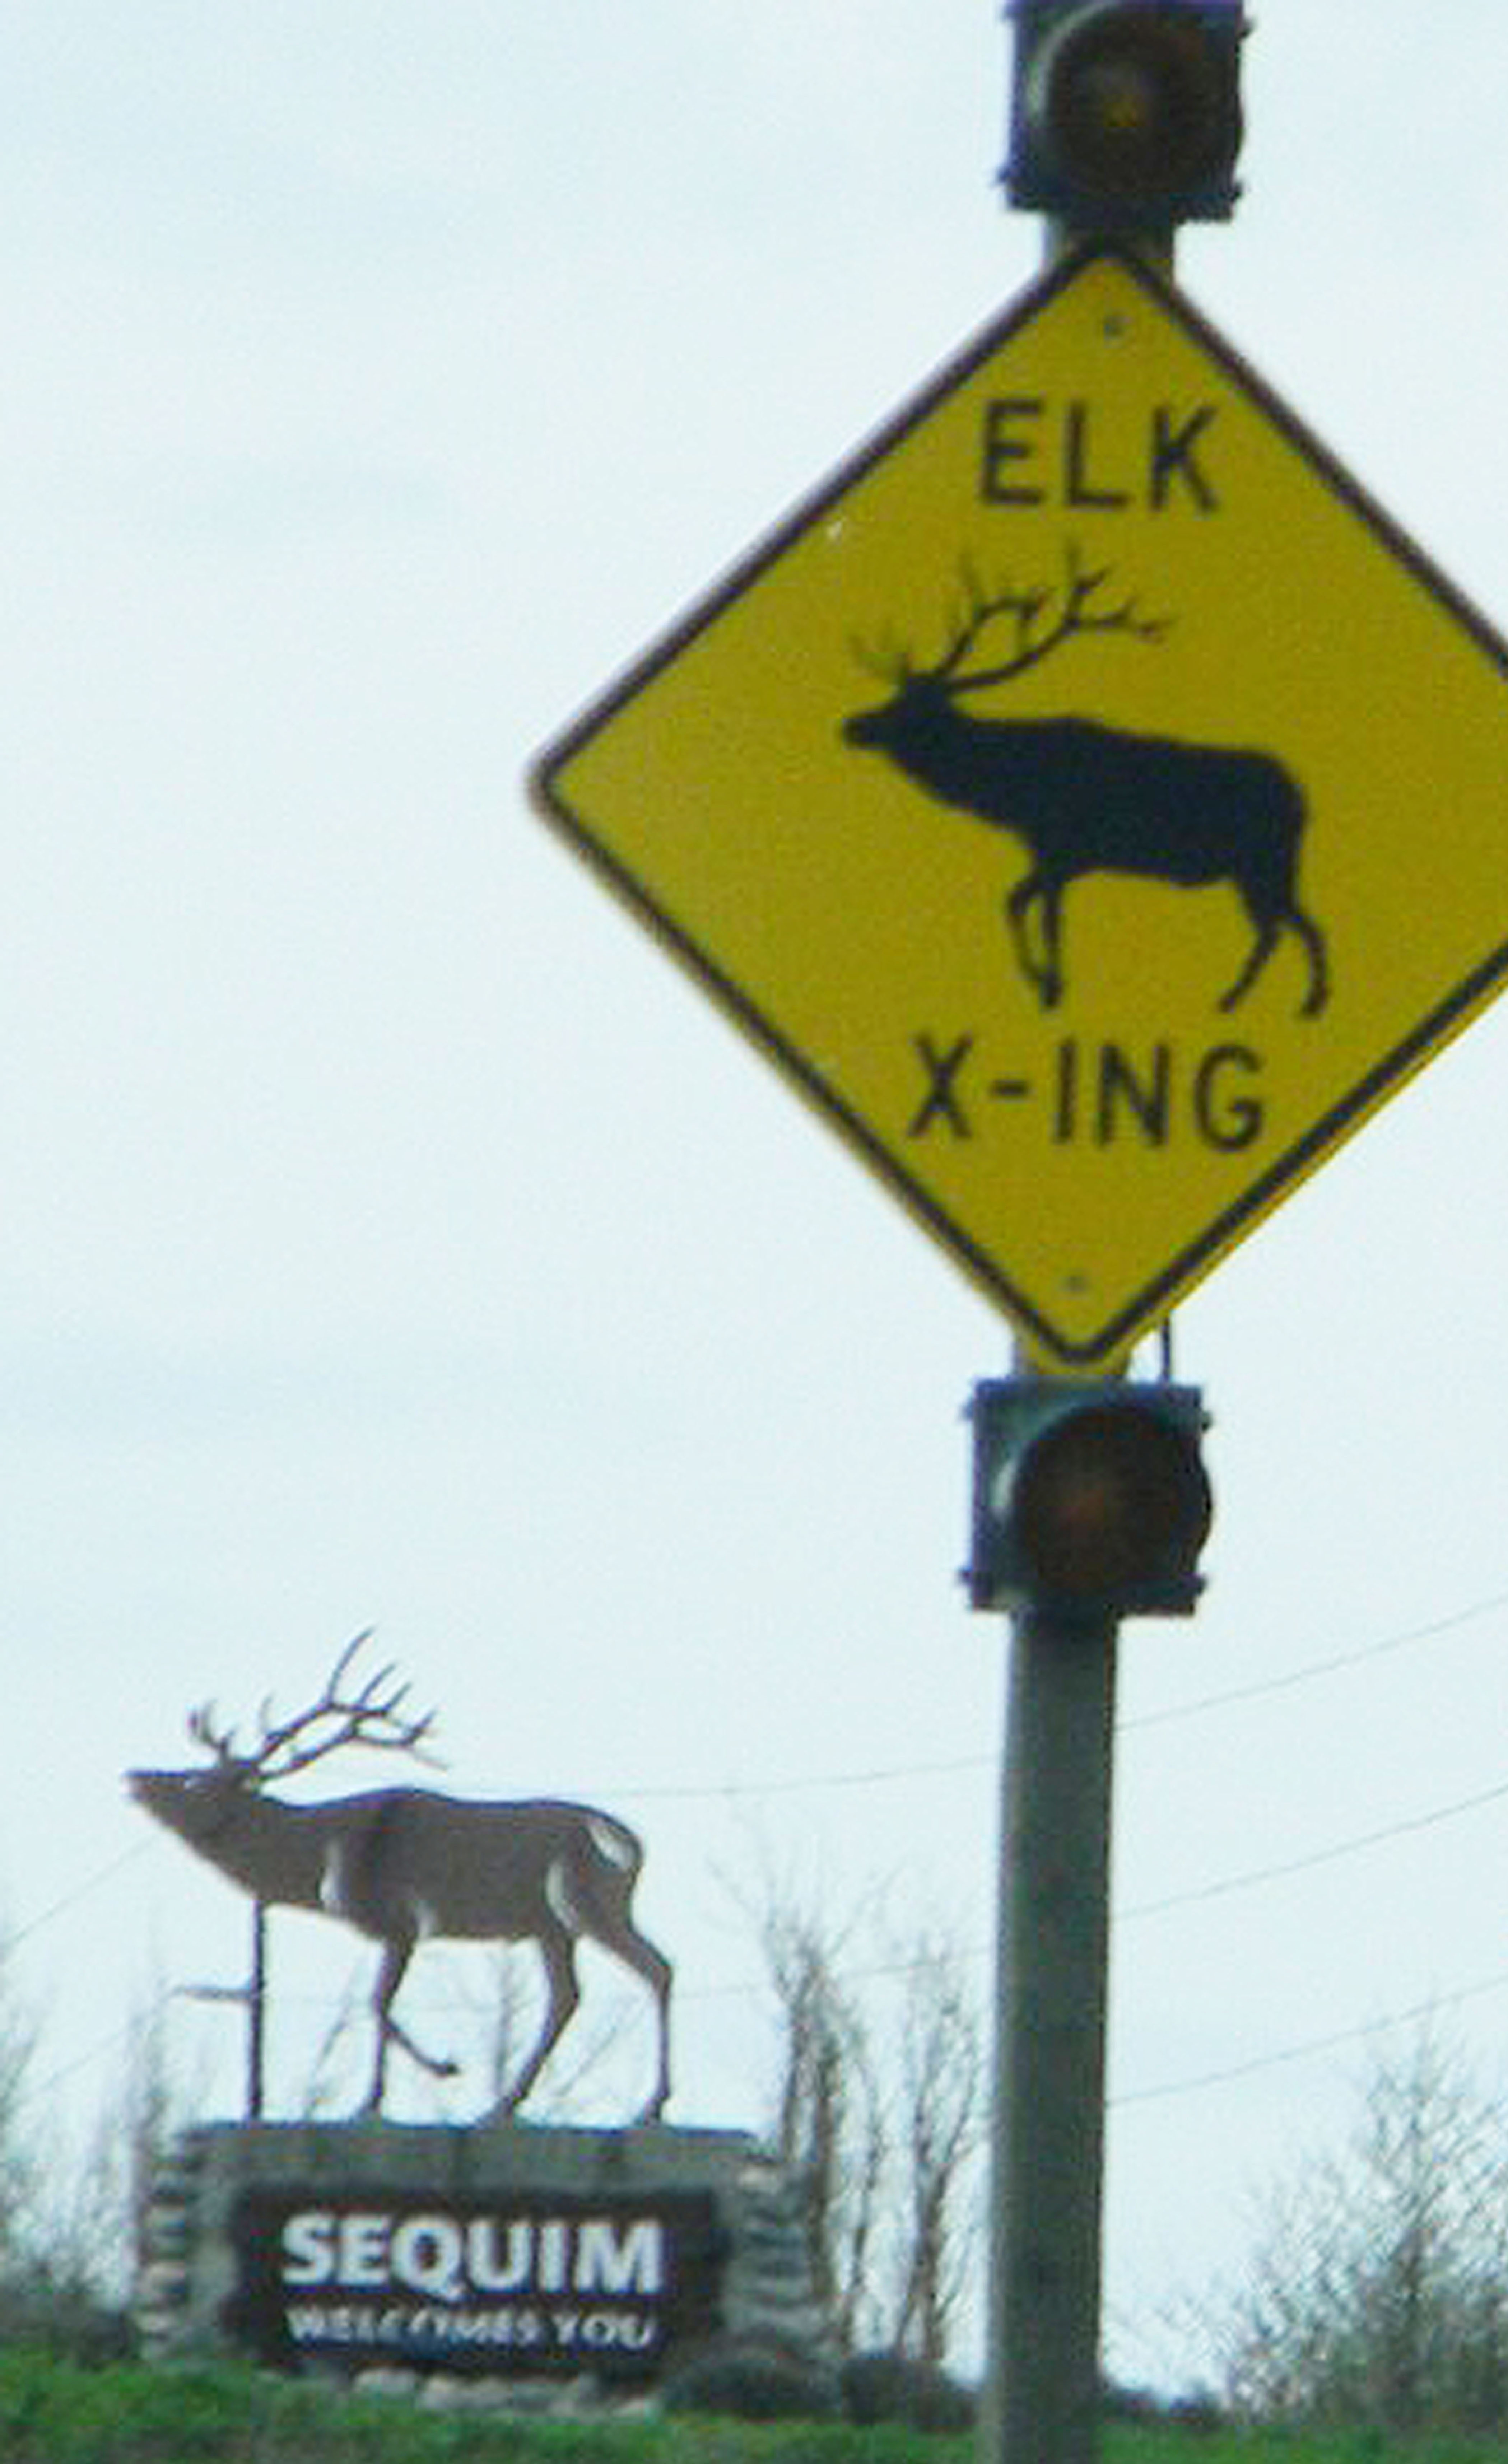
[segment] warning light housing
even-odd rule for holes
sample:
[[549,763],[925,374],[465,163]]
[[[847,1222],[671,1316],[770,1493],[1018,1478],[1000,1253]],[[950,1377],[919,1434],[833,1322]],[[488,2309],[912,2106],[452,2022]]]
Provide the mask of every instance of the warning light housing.
[[1014,0],[1015,33],[1009,153],[1002,181],[1011,205],[1053,214],[1083,235],[1164,235],[1183,221],[1229,219],[1238,192],[1233,173],[1241,143],[1240,47],[1246,24],[1240,0]]
[[972,1606],[979,1609],[1042,1609],[1065,1620],[1192,1613],[1204,1584],[1197,1564],[1212,1521],[1212,1496],[1200,1444],[1208,1421],[1198,1389],[1165,1382],[1095,1381],[1014,1377],[977,1386],[970,1408],[974,1428],[972,1550],[966,1578]]

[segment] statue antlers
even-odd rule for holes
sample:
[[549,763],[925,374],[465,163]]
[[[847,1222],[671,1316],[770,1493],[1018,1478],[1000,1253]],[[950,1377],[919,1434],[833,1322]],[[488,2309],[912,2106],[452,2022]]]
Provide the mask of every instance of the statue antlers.
[[438,1717],[434,1709],[408,1722],[398,1716],[412,1688],[404,1681],[384,1695],[382,1690],[396,1674],[395,1662],[373,1671],[350,1701],[340,1692],[349,1668],[376,1630],[367,1627],[353,1638],[338,1657],[322,1695],[312,1705],[280,1723],[273,1724],[271,1700],[265,1698],[259,1711],[259,1742],[254,1753],[237,1752],[233,1727],[216,1731],[212,1700],[189,1712],[186,1725],[191,1741],[212,1752],[217,1769],[233,1768],[256,1783],[281,1781],[347,1744],[409,1752],[432,1765],[438,1759],[423,1750]]

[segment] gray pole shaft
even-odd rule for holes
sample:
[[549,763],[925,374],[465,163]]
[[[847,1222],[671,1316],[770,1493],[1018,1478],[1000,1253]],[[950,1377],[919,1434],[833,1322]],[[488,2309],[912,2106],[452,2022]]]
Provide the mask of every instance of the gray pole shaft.
[[262,1899],[254,1900],[252,1940],[252,1964],[248,1986],[248,2045],[247,2119],[254,2122],[262,2119],[264,2101],[265,2030],[267,1989],[267,1907]]
[[1098,2448],[1100,2249],[1112,1752],[1117,1629],[1113,1619],[1068,1623],[1032,1610],[1014,1619],[1003,1785],[990,2277],[982,2464],[1091,2464]]

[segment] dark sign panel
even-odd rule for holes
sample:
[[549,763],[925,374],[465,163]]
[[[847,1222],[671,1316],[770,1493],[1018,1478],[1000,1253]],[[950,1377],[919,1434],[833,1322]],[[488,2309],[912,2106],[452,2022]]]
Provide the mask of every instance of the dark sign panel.
[[231,2224],[238,2281],[222,2313],[227,2332],[277,2366],[336,2362],[353,2369],[384,2364],[491,2374],[594,2374],[625,2382],[659,2377],[673,2350],[710,2333],[718,2324],[725,2237],[711,2195],[587,2196],[538,2193],[498,2201],[440,2198],[407,2190],[331,2193],[309,2189],[249,2190],[238,2202]]

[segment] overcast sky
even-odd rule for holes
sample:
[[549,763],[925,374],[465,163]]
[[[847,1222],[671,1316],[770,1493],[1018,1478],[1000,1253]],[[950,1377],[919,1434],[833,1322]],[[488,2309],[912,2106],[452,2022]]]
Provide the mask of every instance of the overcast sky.
[[[756,1953],[737,1899],[766,1859],[844,1908],[883,1881],[899,1913],[945,1911],[987,1991],[1005,1631],[963,1606],[968,1388],[1007,1365],[1010,1330],[533,817],[525,770],[574,711],[1036,273],[1039,231],[997,203],[1007,44],[984,0],[643,0],[633,9],[553,0],[23,0],[0,20],[6,847],[0,1103],[0,1612],[11,1744],[0,1824],[0,1899],[47,2032],[39,2103],[84,2111],[108,2093],[130,2013],[166,1986],[241,1972],[245,1904],[122,1800],[121,1771],[186,1754],[184,1711],[212,1694],[226,1719],[306,1699],[344,1639],[367,1624],[434,1705],[455,1788],[597,1797],[646,1833],[645,1920],[678,1964],[678,2121],[754,2127],[764,2117]],[[1108,2250],[1111,2364],[1127,2378],[1166,2368],[1165,2303],[1240,2258],[1253,2185],[1343,2124],[1374,2026],[1431,2003],[1494,2079],[1508,2029],[1504,1230],[1506,1012],[1488,1016],[1253,1236],[1178,1312],[1177,1367],[1207,1389],[1219,1511],[1199,1618],[1126,1629],[1118,1787]],[[1498,626],[1508,623],[1508,493],[1500,486],[1507,25],[1471,0],[1267,0],[1248,48],[1246,194],[1234,224],[1185,237],[1179,273],[1202,308]],[[274,2094],[293,2098],[360,1956],[334,1927],[288,1918],[275,1934]],[[240,2051],[233,2013],[174,2001],[173,2048],[215,2111],[233,2111]],[[1450,745],[1438,799],[1421,799],[1419,912],[1451,856]],[[477,1974],[436,1949],[413,2001],[442,2036]],[[406,2086],[397,2110],[456,2118],[476,2109],[473,2090]]]

